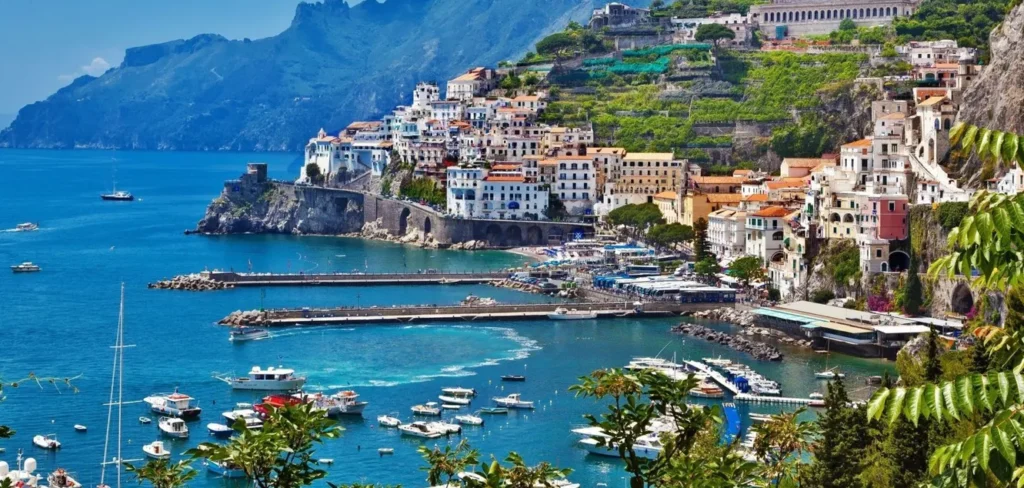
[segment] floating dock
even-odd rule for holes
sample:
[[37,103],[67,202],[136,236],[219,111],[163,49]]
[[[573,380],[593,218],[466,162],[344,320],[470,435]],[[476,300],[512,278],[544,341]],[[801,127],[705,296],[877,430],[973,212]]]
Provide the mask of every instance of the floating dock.
[[781,397],[777,396],[765,396],[741,393],[734,396],[734,401],[747,403],[778,404],[805,405],[810,405],[814,400],[807,398]]
[[730,381],[723,375],[702,362],[689,360],[685,360],[684,363],[688,366],[699,372],[707,375],[719,384],[719,385],[728,390],[735,396],[741,395],[742,394],[738,387]]
[[504,280],[510,276],[510,272],[425,273],[321,273],[317,274],[297,273],[246,273],[213,271],[200,273],[204,279],[237,287],[301,286],[362,286],[385,285],[426,285],[449,284],[478,284]]

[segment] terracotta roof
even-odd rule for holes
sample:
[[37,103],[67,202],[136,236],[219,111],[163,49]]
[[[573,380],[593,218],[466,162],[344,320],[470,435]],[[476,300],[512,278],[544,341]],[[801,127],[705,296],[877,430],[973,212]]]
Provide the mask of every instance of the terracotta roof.
[[871,147],[871,139],[864,138],[860,140],[845,144],[842,145],[843,148],[850,147]]
[[919,99],[924,99],[929,97],[938,96],[944,96],[947,94],[947,90],[942,88],[918,88],[913,91],[918,98]]
[[666,192],[661,192],[654,195],[654,199],[662,199],[675,200],[678,196],[675,191],[664,191]]
[[788,167],[793,168],[804,168],[809,169],[813,168],[822,162],[827,160],[820,158],[784,158],[783,163],[788,165]]
[[933,106],[942,103],[947,99],[943,96],[932,96],[925,101],[920,103],[919,106]]
[[709,203],[738,203],[742,200],[742,195],[738,193],[716,193],[712,194],[707,194],[707,199]]
[[746,179],[742,177],[726,176],[695,176],[691,179],[698,185],[703,184],[742,184]]
[[786,188],[797,188],[802,187],[807,185],[807,182],[801,179],[798,181],[772,181],[766,182],[766,187],[770,190],[774,190]]
[[742,201],[753,202],[768,202],[768,194],[753,194],[742,199]]
[[742,177],[750,175],[753,171],[754,170],[746,169],[738,169],[733,171],[733,176],[736,177]]
[[533,95],[534,96],[528,95],[521,95],[514,98],[513,101],[538,101],[540,97]]
[[820,164],[811,170],[811,173],[816,173],[821,171],[828,167],[833,167],[837,166],[835,162],[832,160],[827,161]]
[[516,170],[521,168],[521,164],[515,163],[504,162],[502,163],[497,163],[492,166],[491,171],[503,171]]
[[586,155],[572,156],[565,155],[567,156],[560,156],[554,157],[551,159],[560,160],[573,160],[577,161],[581,160],[590,161],[594,158]]
[[587,155],[594,154],[618,154],[625,153],[625,149],[621,147],[587,147]]
[[783,217],[789,214],[791,211],[783,207],[775,206],[771,206],[762,209],[754,213],[753,216],[762,217]]
[[959,67],[958,63],[937,63],[933,66],[937,69],[958,69]]

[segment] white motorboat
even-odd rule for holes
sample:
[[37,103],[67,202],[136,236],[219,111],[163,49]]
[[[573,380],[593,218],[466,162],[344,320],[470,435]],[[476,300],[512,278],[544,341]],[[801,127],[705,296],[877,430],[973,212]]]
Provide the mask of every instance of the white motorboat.
[[38,272],[42,269],[37,265],[36,265],[31,262],[27,261],[20,264],[11,266],[12,273],[25,273]]
[[394,449],[392,448],[378,448],[378,453],[383,456],[384,455],[390,455],[394,453]]
[[398,428],[403,435],[432,439],[442,437],[444,434],[429,427],[426,422],[417,421],[412,423],[399,425]]
[[477,395],[477,391],[471,388],[453,387],[446,387],[441,390],[443,395],[450,396],[465,398],[472,398]]
[[139,419],[138,419],[141,424],[148,424],[152,422],[152,421],[150,418],[142,416],[140,416]]
[[206,427],[211,435],[215,437],[222,438],[227,438],[231,436],[235,431],[229,426],[223,424],[215,423],[209,423]]
[[502,407],[517,409],[534,409],[534,402],[530,401],[523,401],[519,393],[514,393],[504,397],[496,397],[492,399],[495,404]]
[[403,423],[401,421],[397,416],[397,412],[392,414],[378,416],[377,419],[380,426],[393,428],[399,426]]
[[154,459],[169,459],[171,455],[170,451],[166,449],[162,441],[158,440],[145,445],[142,448],[147,457]]
[[445,395],[439,395],[438,398],[440,400],[445,404],[451,404],[464,406],[471,404],[471,399],[467,398]]
[[27,232],[39,230],[39,226],[37,224],[30,222],[22,223],[16,226],[15,230],[19,232]]
[[443,434],[444,435],[457,434],[461,434],[461,427],[459,424],[455,424],[441,421],[437,421],[435,422],[431,422],[426,425],[430,428]]
[[15,469],[10,469],[8,465],[5,461],[0,461],[0,481],[10,481],[12,486],[21,486],[27,488],[37,488],[40,476],[34,473],[37,467],[37,461],[33,458],[23,459],[23,454],[20,448],[17,454]]
[[[637,439],[633,446],[633,449],[638,457],[649,459],[656,459],[662,450],[662,446],[657,435],[646,435]],[[614,444],[599,445],[599,441],[594,438],[586,438],[579,441],[579,444],[585,449],[592,454],[610,457],[620,457],[618,446]]]
[[47,480],[49,484],[49,488],[82,488],[81,484],[67,473],[65,469],[59,468],[48,475]]
[[244,422],[246,427],[250,430],[262,430],[263,422],[258,413],[252,409],[252,404],[245,404],[235,405],[249,408],[242,408],[222,413],[222,415],[227,421],[227,426],[233,426],[236,421],[240,419]]
[[478,416],[474,415],[466,414],[468,415],[459,415],[455,417],[456,421],[461,424],[465,425],[480,426],[484,424],[484,419]]
[[411,409],[414,415],[435,416],[440,416],[441,412],[436,402],[427,402],[424,404],[412,406]]
[[325,412],[329,416],[333,417],[343,415],[361,415],[368,402],[358,400],[359,395],[355,391],[349,390],[345,390],[328,396],[321,393],[312,394],[300,393],[294,394],[293,397],[314,405],[314,407]]
[[225,376],[217,378],[231,385],[233,389],[246,390],[275,391],[298,391],[305,383],[307,379],[303,376],[296,376],[294,370],[280,367],[276,368],[270,367],[265,370],[258,366],[254,366],[249,372],[247,376],[241,376],[232,378]]
[[178,392],[177,388],[172,394],[155,394],[144,398],[143,401],[150,405],[151,411],[159,415],[188,419],[198,418],[202,411],[200,407],[194,403],[195,399],[186,394]]
[[184,420],[174,417],[163,417],[159,419],[158,424],[159,430],[165,435],[176,438],[187,438],[189,435],[189,430]]
[[73,428],[77,432],[87,432],[87,430],[88,430],[86,426],[81,424],[75,424]]
[[834,368],[814,373],[817,379],[823,379],[830,380],[838,378],[845,378],[845,374],[837,372]]
[[559,306],[553,313],[547,315],[548,318],[552,320],[585,320],[597,318],[597,313],[592,311],[582,311],[574,309],[567,309]]
[[56,438],[56,434],[48,434],[46,435],[37,435],[33,437],[33,444],[43,449],[52,450],[61,449],[61,444]]
[[462,407],[462,405],[452,404],[447,404],[447,403],[441,405],[442,410],[460,410]]
[[722,367],[729,367],[734,363],[730,360],[719,357],[717,358],[703,358],[703,362],[713,366]]
[[809,394],[809,398],[813,400],[817,400],[824,399],[824,395],[822,393],[818,392],[811,392],[813,393]]
[[259,328],[245,326],[241,326],[232,330],[229,334],[229,341],[236,342],[241,342],[269,338],[271,333],[268,330]]

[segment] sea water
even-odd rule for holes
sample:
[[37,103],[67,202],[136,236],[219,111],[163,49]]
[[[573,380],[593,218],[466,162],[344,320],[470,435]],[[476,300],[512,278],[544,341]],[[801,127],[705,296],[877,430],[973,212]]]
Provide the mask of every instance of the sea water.
[[[497,299],[500,303],[537,303],[554,299],[486,286],[371,286],[371,287],[243,288],[205,293],[146,289],[146,283],[208,268],[285,272],[415,271],[430,268],[451,271],[499,269],[524,263],[524,257],[498,251],[456,252],[337,237],[183,236],[202,216],[205,207],[220,192],[223,180],[237,177],[249,161],[268,161],[272,178],[290,178],[297,173],[295,155],[105,152],[105,151],[0,151],[0,266],[33,260],[43,271],[33,274],[0,273],[0,376],[6,383],[34,376],[70,380],[72,386],[22,381],[17,388],[6,387],[0,422],[18,431],[12,439],[0,440],[0,459],[12,464],[20,448],[46,473],[59,466],[68,469],[85,487],[99,484],[121,282],[125,284],[125,402],[176,389],[196,397],[204,411],[187,440],[163,439],[177,459],[185,450],[209,439],[205,425],[238,402],[258,402],[260,393],[233,391],[215,375],[246,373],[252,366],[286,366],[308,376],[308,390],[354,389],[369,403],[363,417],[341,419],[342,437],[317,448],[317,457],[334,459],[327,480],[336,483],[363,481],[426,486],[418,446],[458,441],[427,441],[400,436],[397,430],[378,427],[376,417],[390,412],[410,421],[410,406],[436,399],[443,386],[475,387],[480,395],[463,413],[491,404],[490,398],[515,392],[536,403],[536,410],[486,417],[484,427],[465,427],[463,436],[488,459],[517,451],[531,464],[544,460],[575,470],[570,479],[588,486],[623,483],[622,463],[608,458],[595,458],[576,446],[570,429],[584,424],[583,413],[600,413],[604,406],[590,399],[578,399],[567,391],[577,378],[596,369],[624,365],[635,355],[680,358],[724,356],[750,365],[781,383],[786,396],[805,396],[825,385],[812,377],[825,366],[825,358],[788,349],[786,360],[777,364],[753,361],[750,357],[701,340],[671,334],[668,329],[680,319],[480,322],[481,321],[410,325],[359,325],[278,331],[269,339],[233,345],[216,321],[231,312],[263,307],[380,306],[397,304],[458,304],[468,293]],[[142,402],[123,405],[123,459],[142,458],[141,446],[159,438],[155,417]],[[881,374],[888,366],[871,360],[831,357],[848,375],[848,389],[863,395],[863,376]],[[32,435],[56,433],[64,448],[54,454],[31,446]],[[116,176],[117,187],[135,193],[136,202],[101,202]],[[219,487],[226,481],[204,471],[190,485]],[[783,406],[740,406],[741,413],[779,411]],[[18,223],[30,221],[40,224],[39,232],[12,232]],[[501,383],[501,374],[526,374],[526,383]],[[394,456],[378,456],[377,448],[394,448]],[[86,424],[88,433],[75,433],[73,424]],[[153,417],[154,423],[142,426],[137,418]],[[113,468],[107,467],[106,482],[112,484]]]

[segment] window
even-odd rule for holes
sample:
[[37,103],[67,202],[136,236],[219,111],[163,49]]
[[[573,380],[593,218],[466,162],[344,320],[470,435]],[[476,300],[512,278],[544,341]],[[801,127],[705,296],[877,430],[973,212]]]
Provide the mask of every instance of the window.
[[889,202],[889,210],[890,212],[895,211],[895,202]]
[[883,257],[882,256],[882,252],[881,249],[876,249],[876,253],[875,251],[876,256],[874,257],[879,258]]

